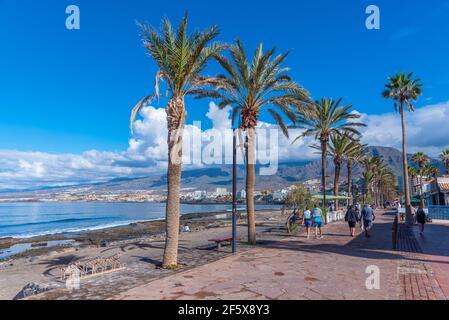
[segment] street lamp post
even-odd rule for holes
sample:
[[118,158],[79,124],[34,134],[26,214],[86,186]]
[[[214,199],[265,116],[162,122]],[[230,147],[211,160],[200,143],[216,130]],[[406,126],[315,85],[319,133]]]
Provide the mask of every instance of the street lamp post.
[[236,129],[233,129],[233,171],[232,194],[232,252],[234,255],[237,251],[237,148]]

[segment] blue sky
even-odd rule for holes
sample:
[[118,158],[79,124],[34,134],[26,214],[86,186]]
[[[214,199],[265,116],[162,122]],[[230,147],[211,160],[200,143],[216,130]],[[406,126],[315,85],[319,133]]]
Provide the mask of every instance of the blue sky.
[[[207,1],[80,0],[62,1],[0,0],[0,150],[13,150],[19,152],[42,152],[52,154],[81,154],[87,150],[122,152],[130,147],[129,117],[131,109],[142,96],[153,92],[156,66],[143,49],[135,21],[140,20],[159,27],[163,15],[178,23],[185,11],[189,11],[190,27],[203,29],[215,24],[221,29],[220,41],[231,42],[238,36],[251,52],[261,40],[266,48],[275,46],[280,51],[293,50],[286,63],[291,68],[293,77],[311,92],[314,98],[325,96],[342,97],[361,113],[371,116],[373,122],[392,111],[392,103],[383,99],[380,94],[388,76],[400,71],[413,71],[424,83],[424,94],[416,106],[421,107],[449,102],[449,23],[449,0],[412,1],[405,4],[403,0],[351,1],[307,1],[287,0],[265,1],[230,0],[221,2]],[[204,129],[211,128],[213,120],[206,116],[210,101],[188,101],[189,122],[202,119]],[[70,31],[65,28],[65,8],[71,4],[79,5],[81,13],[81,30]],[[380,7],[381,13],[381,30],[366,30],[365,25],[365,8],[372,3]],[[212,65],[206,72],[213,74],[218,69]]]
[[[147,56],[140,42],[135,20],[146,21],[157,26],[164,15],[175,21],[179,21],[184,11],[189,10],[191,26],[201,28],[217,24],[221,31],[220,39],[228,42],[239,36],[250,49],[261,41],[268,47],[276,46],[280,51],[294,49],[287,63],[292,69],[293,76],[317,98],[323,96],[342,96],[362,113],[383,113],[391,110],[391,104],[380,97],[380,92],[387,76],[398,71],[413,70],[425,83],[425,96],[420,100],[419,105],[449,100],[449,60],[447,56],[449,49],[449,1],[412,2],[406,5],[400,0],[374,1],[381,8],[381,31],[368,31],[365,27],[365,7],[373,1],[274,1],[267,2],[234,0],[217,3],[209,1],[107,1],[99,0],[47,1],[3,0],[0,4],[0,37],[2,44],[0,54],[0,148],[54,152],[80,152],[87,149],[120,150],[126,148],[129,136],[128,121],[130,109],[141,96],[152,91],[155,65]],[[65,27],[65,7],[70,4],[79,5],[81,12],[81,31],[68,31]],[[189,121],[201,119],[208,125],[205,115],[208,103],[195,101],[189,104]]]

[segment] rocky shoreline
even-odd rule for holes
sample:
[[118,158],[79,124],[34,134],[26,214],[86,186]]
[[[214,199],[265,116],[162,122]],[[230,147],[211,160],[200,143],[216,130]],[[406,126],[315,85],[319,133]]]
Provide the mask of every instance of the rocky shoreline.
[[[106,228],[97,230],[84,231],[73,233],[62,233],[38,236],[30,238],[6,238],[0,239],[0,254],[7,251],[15,245],[24,244],[28,245],[28,249],[18,253],[9,256],[5,259],[0,259],[0,262],[18,258],[24,258],[42,255],[55,251],[63,251],[68,248],[76,247],[80,248],[90,246],[98,246],[105,247],[114,242],[128,240],[134,240],[144,237],[159,238],[163,238],[165,231],[165,219],[137,222],[122,226]],[[188,226],[191,231],[197,231],[201,229],[214,227],[222,225],[224,220],[228,220],[230,212],[212,212],[210,213],[186,214],[181,216],[181,227]],[[48,245],[52,243],[58,243],[58,245]]]

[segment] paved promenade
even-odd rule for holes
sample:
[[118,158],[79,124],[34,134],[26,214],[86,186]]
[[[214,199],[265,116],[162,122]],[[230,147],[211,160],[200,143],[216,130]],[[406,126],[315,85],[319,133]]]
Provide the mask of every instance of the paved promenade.
[[[359,234],[356,238],[349,237],[347,225],[343,222],[331,224],[324,228],[325,238],[319,240],[288,236],[282,231],[271,230],[274,240],[265,240],[258,247],[185,272],[166,277],[132,289],[115,296],[114,299],[318,299],[400,299],[402,288],[399,284],[398,266],[403,257],[400,252],[391,251],[391,226],[394,216],[383,212],[378,212],[378,217],[372,234],[372,238],[368,239]],[[366,287],[368,275],[366,271],[369,266],[376,266],[380,272],[380,288],[375,289]]]
[[[182,247],[180,259],[188,270],[175,272],[153,268],[162,255],[162,246],[145,259],[145,265],[130,266],[124,271],[98,277],[82,282],[81,291],[55,290],[29,299],[152,299],[156,300],[185,299],[215,299],[230,300],[259,299],[327,299],[432,300],[449,298],[449,224],[428,224],[425,237],[420,237],[416,226],[409,229],[402,224],[399,231],[399,246],[397,251],[392,250],[392,225],[395,213],[379,210],[370,239],[366,238],[357,227],[357,237],[351,238],[346,223],[338,222],[323,227],[324,239],[306,239],[304,235],[292,236],[287,234],[284,225],[285,218],[277,215],[258,220],[258,246],[252,247],[241,244],[237,255],[228,255],[229,247],[224,248],[220,251],[199,250],[205,243],[188,240],[194,234],[183,234],[183,246],[189,244],[189,248]],[[208,239],[218,231],[204,230],[203,238]],[[245,239],[245,225],[239,225],[239,236]],[[227,227],[217,230],[226,236],[231,230]],[[373,271],[378,273],[380,282],[373,281]],[[137,247],[130,253],[137,254]],[[150,254],[146,250],[140,254]]]
[[420,248],[420,253],[417,258],[419,260],[429,266],[437,283],[442,291],[440,297],[441,298],[449,299],[449,222],[443,223],[435,222],[437,223],[427,224],[424,236],[419,236],[419,230],[416,226],[413,230],[416,238]]

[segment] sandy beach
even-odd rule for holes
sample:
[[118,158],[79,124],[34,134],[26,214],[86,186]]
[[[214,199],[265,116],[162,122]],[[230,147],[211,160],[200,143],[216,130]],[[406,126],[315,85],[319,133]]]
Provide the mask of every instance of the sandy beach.
[[[96,276],[86,282],[85,290],[89,290],[89,285],[101,287],[106,278],[114,283],[114,292],[131,288],[171,272],[159,268],[164,246],[164,236],[165,220],[135,223],[125,226],[71,234],[58,234],[25,239],[16,238],[0,239],[0,252],[6,252],[15,247],[25,247],[29,249],[0,261],[0,299],[6,300],[13,299],[28,283],[35,283],[52,288],[64,288],[64,282],[60,280],[60,268],[76,261],[110,256],[116,254],[120,254],[120,262],[126,266],[125,270],[115,272],[113,276]],[[230,247],[224,247],[217,251],[210,239],[228,237],[231,233],[231,221],[226,218],[227,213],[193,214],[184,215],[181,220],[181,225],[190,227],[190,232],[181,232],[180,241],[180,263],[185,269],[204,264],[221,258],[230,254]],[[284,219],[278,211],[258,211],[257,218],[259,223],[266,221],[280,221]],[[239,237],[244,244],[246,236],[245,219],[240,219],[238,229]]]

